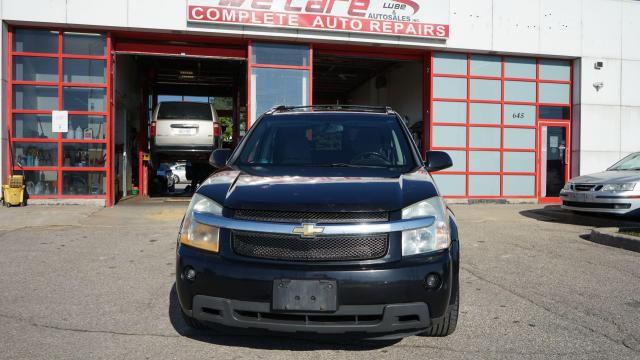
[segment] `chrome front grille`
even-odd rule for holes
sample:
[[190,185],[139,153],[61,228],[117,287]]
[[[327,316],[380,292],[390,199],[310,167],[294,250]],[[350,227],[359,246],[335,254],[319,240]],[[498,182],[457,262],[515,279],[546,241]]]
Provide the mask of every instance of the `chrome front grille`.
[[602,185],[592,184],[574,184],[573,186],[573,190],[582,192],[585,191],[599,191],[603,187]]

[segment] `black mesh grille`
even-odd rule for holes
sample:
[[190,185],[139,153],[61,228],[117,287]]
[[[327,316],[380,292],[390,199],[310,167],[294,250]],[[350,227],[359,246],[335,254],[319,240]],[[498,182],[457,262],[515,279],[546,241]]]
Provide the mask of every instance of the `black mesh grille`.
[[351,223],[374,222],[383,222],[388,221],[388,212],[306,212],[284,211],[258,210],[235,210],[234,218],[242,220],[273,222],[298,223],[308,222],[315,223]]
[[287,235],[245,232],[238,232],[232,233],[232,244],[235,253],[242,256],[265,259],[291,261],[340,261],[377,259],[386,255],[388,247],[388,234],[349,236],[322,236],[311,239],[304,239],[296,235]]

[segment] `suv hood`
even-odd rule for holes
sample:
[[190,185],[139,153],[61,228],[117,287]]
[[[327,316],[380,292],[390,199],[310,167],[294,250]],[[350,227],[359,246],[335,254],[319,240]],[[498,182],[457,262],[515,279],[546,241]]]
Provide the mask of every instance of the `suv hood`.
[[330,212],[353,211],[389,211],[398,210],[430,197],[438,195],[430,175],[423,169],[395,177],[383,177],[369,176],[365,177],[347,176],[311,176],[253,175],[237,170],[227,169],[214,174],[200,187],[197,192],[210,198],[227,208],[236,209],[298,211],[325,211]]
[[572,182],[576,183],[593,184],[616,183],[627,183],[640,181],[640,171],[606,171],[598,173],[581,176],[571,179]]

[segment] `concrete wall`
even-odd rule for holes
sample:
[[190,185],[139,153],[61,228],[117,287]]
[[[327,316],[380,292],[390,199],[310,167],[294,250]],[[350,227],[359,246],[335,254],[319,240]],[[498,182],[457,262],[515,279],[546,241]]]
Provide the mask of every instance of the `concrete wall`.
[[410,125],[416,122],[423,120],[423,82],[415,79],[422,79],[423,73],[422,62],[408,62],[399,64],[380,75],[386,77],[386,86],[377,88],[375,78],[371,79],[350,94],[349,101],[353,104],[380,105],[387,105],[391,107],[404,117],[408,117],[410,121]]
[[[332,33],[307,30],[260,28],[241,26],[222,26],[188,25],[186,19],[186,0],[1,0],[0,15],[4,20],[24,23],[67,24],[82,27],[189,33],[211,33],[235,36],[308,42],[312,40],[317,41],[386,45],[390,46],[443,48],[460,51],[509,53],[579,59],[580,69],[575,78],[580,96],[574,99],[575,106],[574,117],[576,135],[580,135],[580,148],[575,148],[575,174],[601,170],[631,151],[640,150],[640,104],[640,42],[637,37],[640,32],[640,0],[450,0],[450,37],[447,41],[383,36],[372,34]],[[604,66],[600,71],[593,68],[595,61],[604,61]],[[593,87],[593,82],[602,82],[605,86],[598,91]]]

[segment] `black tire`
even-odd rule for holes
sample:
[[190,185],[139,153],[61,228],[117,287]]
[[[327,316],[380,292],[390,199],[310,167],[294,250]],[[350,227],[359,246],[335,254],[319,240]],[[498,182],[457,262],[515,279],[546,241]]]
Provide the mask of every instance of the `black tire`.
[[454,302],[450,304],[445,315],[440,318],[432,319],[432,326],[430,327],[424,332],[419,335],[429,337],[444,337],[453,334],[457,326],[457,323],[459,311],[459,287],[455,291],[455,295]]
[[196,319],[188,315],[181,309],[180,309],[182,316],[182,317],[184,321],[188,327],[193,329],[202,330],[207,329],[207,326],[203,323]]

